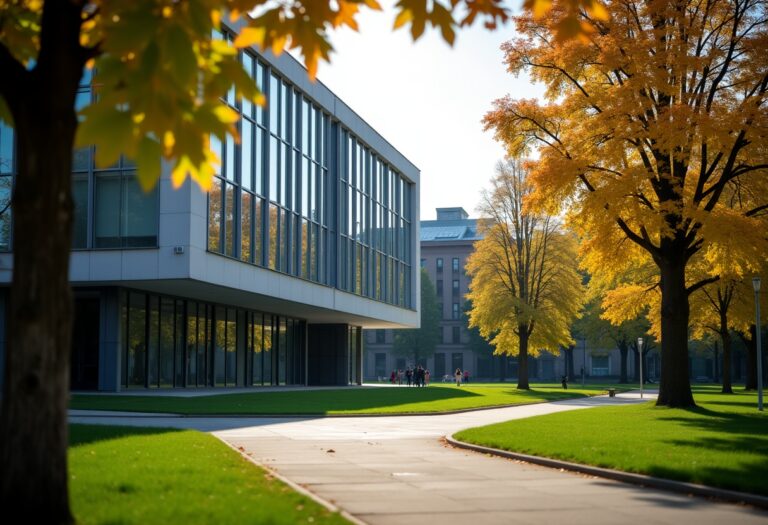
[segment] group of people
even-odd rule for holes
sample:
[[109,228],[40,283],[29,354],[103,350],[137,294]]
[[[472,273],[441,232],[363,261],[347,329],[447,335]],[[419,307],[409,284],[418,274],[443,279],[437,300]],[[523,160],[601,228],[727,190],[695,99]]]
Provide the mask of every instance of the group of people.
[[393,370],[390,376],[390,383],[395,384],[402,385],[404,380],[408,386],[412,386],[423,387],[429,385],[430,379],[430,371],[420,365],[413,368],[410,367],[405,370]]
[[454,374],[455,380],[456,382],[456,386],[461,386],[462,382],[469,383],[470,374],[468,370],[463,371],[459,368],[457,368]]

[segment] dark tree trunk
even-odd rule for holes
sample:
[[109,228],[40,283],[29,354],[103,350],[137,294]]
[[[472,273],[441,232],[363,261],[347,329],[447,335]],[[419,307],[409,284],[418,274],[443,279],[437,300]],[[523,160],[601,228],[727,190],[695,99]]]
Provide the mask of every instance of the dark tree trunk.
[[528,348],[529,336],[526,325],[519,325],[519,332],[520,333],[519,340],[518,369],[518,384],[516,388],[530,390],[528,372]]
[[628,353],[628,347],[627,342],[625,340],[618,342],[618,348],[620,352],[620,376],[619,383],[624,384],[628,383],[628,359],[627,361]]
[[731,347],[731,335],[727,323],[727,318],[722,309],[721,308],[719,332],[722,341],[723,351],[722,355],[723,359],[722,372],[722,393],[733,393],[731,379]]
[[688,337],[689,305],[685,279],[685,257],[673,255],[667,261],[663,261],[659,264],[661,275],[661,342],[662,346],[661,357],[661,376],[657,406],[681,407],[696,407],[691,391],[689,372]]
[[573,358],[574,346],[569,346],[567,347],[563,347],[562,350],[564,357],[564,373],[570,381],[574,379],[574,362]]
[[41,35],[41,50],[35,68],[29,72],[17,70],[15,92],[3,91],[14,120],[17,140],[17,176],[13,198],[13,279],[9,300],[8,339],[0,425],[0,505],[7,516],[23,516],[24,521],[49,524],[71,523],[67,482],[67,408],[68,404],[72,298],[68,279],[72,229],[71,163],[77,119],[74,110],[75,95],[85,59],[79,46],[80,9],[76,3],[47,1],[44,5]]
[[746,334],[740,334],[741,337],[747,349],[746,368],[745,390],[757,390],[757,362],[756,339],[755,325],[750,326],[749,336]]

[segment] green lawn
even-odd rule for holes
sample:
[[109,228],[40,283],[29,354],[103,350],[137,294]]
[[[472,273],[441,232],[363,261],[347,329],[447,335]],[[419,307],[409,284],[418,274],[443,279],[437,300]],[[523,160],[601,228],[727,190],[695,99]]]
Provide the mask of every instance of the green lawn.
[[303,391],[278,391],[213,395],[196,397],[93,395],[81,394],[73,395],[70,404],[71,409],[109,410],[190,414],[297,414],[316,415],[339,414],[381,414],[438,412],[495,406],[525,404],[602,394],[608,385],[587,385],[584,389],[575,385],[566,391],[558,384],[533,384],[531,391],[517,390],[514,384],[488,383],[465,385],[461,387],[448,384],[433,384],[426,388],[390,387],[349,388]]
[[138,525],[179,523],[190,524],[292,524],[296,523],[343,524],[348,521],[288,487],[245,459],[212,436],[194,431],[88,425],[71,425],[70,431],[69,467],[72,510],[78,524]]
[[610,407],[581,410],[506,422],[459,432],[454,437],[459,440],[491,447],[655,476],[760,494],[768,496],[768,476],[763,475],[768,469],[768,415],[756,411],[756,393],[737,392],[731,395],[720,394],[717,386],[696,386],[693,393],[699,408],[691,410],[656,408],[652,402],[636,406]]

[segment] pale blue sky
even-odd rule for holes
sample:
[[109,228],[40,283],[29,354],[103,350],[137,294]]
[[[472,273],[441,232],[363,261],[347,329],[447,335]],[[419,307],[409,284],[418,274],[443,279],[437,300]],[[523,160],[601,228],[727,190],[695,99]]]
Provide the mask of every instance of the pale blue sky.
[[453,49],[444,43],[435,31],[430,31],[415,44],[406,30],[391,31],[394,10],[385,7],[384,13],[367,13],[360,17],[360,33],[345,29],[333,35],[334,52],[331,65],[321,64],[317,77],[421,170],[421,219],[435,219],[435,207],[462,206],[474,217],[482,188],[487,186],[497,161],[504,156],[503,148],[493,140],[492,133],[483,131],[481,120],[495,99],[509,93],[516,98],[531,98],[541,95],[543,88],[531,85],[525,77],[516,78],[505,71],[500,43],[515,37],[512,23],[501,27],[494,32],[486,31],[481,25],[460,31]]

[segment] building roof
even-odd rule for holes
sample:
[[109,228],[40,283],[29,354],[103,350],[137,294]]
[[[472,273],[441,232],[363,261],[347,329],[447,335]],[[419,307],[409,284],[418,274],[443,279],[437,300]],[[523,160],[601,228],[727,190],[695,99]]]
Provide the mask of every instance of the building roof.
[[420,238],[421,242],[430,241],[438,242],[445,241],[474,241],[483,238],[477,231],[477,219],[462,219],[460,220],[429,220],[420,222]]

